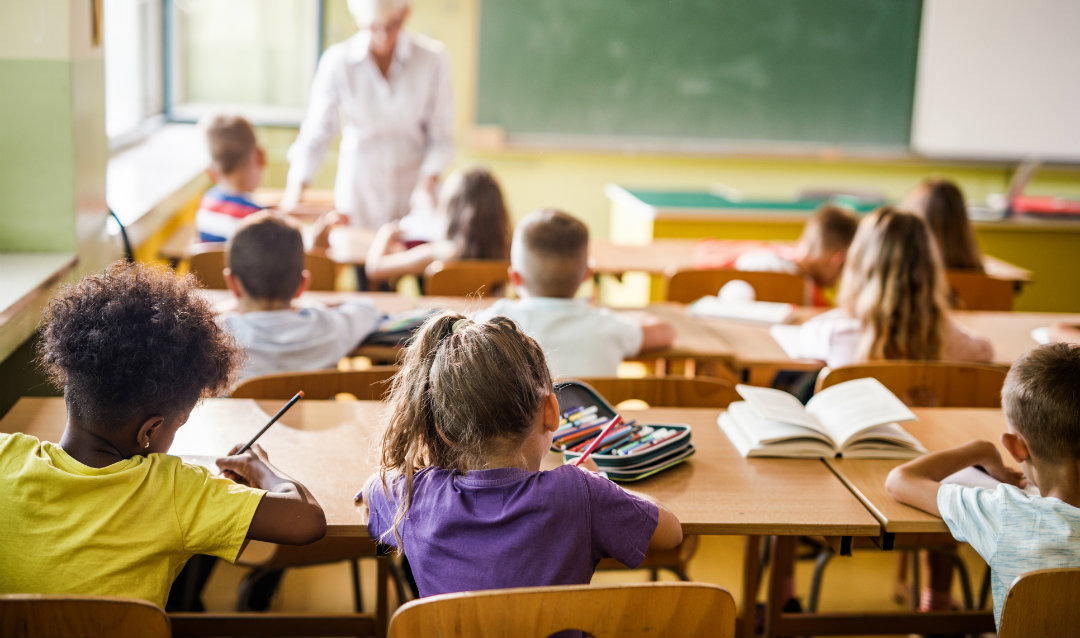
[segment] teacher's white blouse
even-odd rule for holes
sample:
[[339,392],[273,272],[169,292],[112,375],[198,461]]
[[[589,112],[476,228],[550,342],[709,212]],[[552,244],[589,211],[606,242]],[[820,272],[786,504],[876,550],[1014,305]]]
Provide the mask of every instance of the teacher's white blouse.
[[402,31],[396,44],[387,80],[369,54],[369,33],[362,31],[350,39],[327,49],[321,58],[313,81],[307,113],[297,139],[288,152],[290,184],[311,183],[340,127],[342,134],[334,193],[336,209],[348,215],[352,224],[372,228],[405,215],[409,210],[410,196],[420,178],[441,173],[453,157],[453,99],[448,61],[442,44],[430,38]]

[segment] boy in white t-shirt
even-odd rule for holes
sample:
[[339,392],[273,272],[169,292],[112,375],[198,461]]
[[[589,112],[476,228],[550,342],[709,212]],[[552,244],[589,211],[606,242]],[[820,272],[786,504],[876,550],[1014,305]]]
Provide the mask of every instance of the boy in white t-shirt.
[[[1002,403],[1009,430],[1001,435],[1001,443],[1021,468],[1024,474],[1004,466],[998,449],[988,441],[976,441],[951,449],[932,453],[895,468],[889,475],[885,487],[896,499],[942,517],[956,539],[967,542],[990,564],[995,623],[1000,624],[1001,609],[1008,589],[1019,575],[1043,568],[1080,567],[1080,395],[1075,391],[1080,384],[1080,345],[1059,343],[1038,346],[1013,363],[1002,389]],[[975,464],[1003,483],[995,489],[972,488],[938,482],[957,471]],[[1025,478],[1037,486],[1041,496],[1032,496],[1017,487]]]
[[501,299],[479,315],[478,321],[499,315],[510,317],[543,348],[554,377],[576,376],[581,377],[613,376],[620,361],[646,350],[670,346],[674,338],[674,330],[668,323],[645,313],[618,313],[591,305],[588,300],[574,298],[582,282],[591,275],[588,260],[588,229],[581,221],[564,212],[552,209],[542,209],[527,215],[515,228],[511,250],[510,279],[519,295],[517,300]]
[[307,289],[309,274],[304,268],[304,248],[301,233],[291,221],[268,213],[258,213],[247,218],[228,243],[225,280],[238,301],[238,312],[221,318],[223,325],[245,349],[248,358],[240,378],[266,374],[332,368],[376,328],[381,314],[368,301],[352,301],[330,308],[309,305],[295,307],[293,301]]

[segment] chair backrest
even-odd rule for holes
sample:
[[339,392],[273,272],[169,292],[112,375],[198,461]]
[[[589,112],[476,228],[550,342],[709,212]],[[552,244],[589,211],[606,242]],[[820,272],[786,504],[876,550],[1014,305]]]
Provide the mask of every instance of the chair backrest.
[[981,273],[958,270],[948,270],[946,274],[947,282],[956,300],[957,308],[963,310],[983,310],[1012,311],[1015,293],[1015,286],[1014,282],[989,276]]
[[433,262],[425,269],[423,281],[425,295],[436,296],[468,296],[476,294],[482,296],[497,296],[503,294],[509,281],[508,269],[509,260],[455,260],[446,262],[440,261]]
[[719,586],[701,583],[654,582],[650,583],[601,586],[580,585],[494,590],[438,595],[409,602],[398,609],[391,619],[388,634],[390,638],[422,636],[488,638],[540,638],[566,630],[583,630],[586,635],[636,638],[667,636],[698,637],[728,637],[734,635],[735,606],[731,594]]
[[1080,635],[1080,605],[1075,604],[1080,596],[1080,567],[1038,570],[1023,574],[1013,582],[1006,595],[998,629],[998,638],[1043,638]]
[[1008,368],[1002,365],[934,361],[881,361],[822,369],[816,384],[819,391],[832,385],[856,378],[874,377],[908,405],[914,407],[1000,407],[1000,393]]
[[147,601],[124,598],[66,595],[24,594],[0,594],[0,637],[9,638],[64,637],[68,638],[127,637],[171,637],[170,622],[163,609]]
[[716,295],[725,284],[733,280],[743,280],[754,288],[756,301],[783,302],[803,306],[806,302],[806,281],[802,276],[790,273],[742,271],[731,269],[679,269],[667,276],[667,301],[689,303],[707,295]]
[[706,377],[644,377],[638,378],[600,377],[581,379],[613,405],[633,399],[641,400],[653,407],[726,408],[731,402],[741,400],[733,385],[728,380]]
[[360,400],[382,400],[390,387],[390,381],[399,368],[395,366],[375,366],[366,370],[351,370],[347,371],[331,370],[269,374],[249,378],[241,382],[229,395],[234,398],[267,399],[289,399],[299,390],[303,390],[307,399],[331,399],[341,393],[350,393]]
[[[187,256],[190,272],[195,275],[205,288],[216,289],[225,289],[227,286],[222,272],[226,263],[225,244],[218,242],[193,244],[188,250]],[[305,258],[305,266],[311,278],[308,289],[316,291],[335,291],[337,264],[322,253],[306,253]]]

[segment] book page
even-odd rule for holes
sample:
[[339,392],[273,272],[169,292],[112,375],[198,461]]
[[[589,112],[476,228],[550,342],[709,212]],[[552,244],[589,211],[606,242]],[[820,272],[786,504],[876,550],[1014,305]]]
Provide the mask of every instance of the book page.
[[864,431],[857,437],[851,440],[846,447],[841,448],[841,455],[846,458],[899,458],[906,459],[915,458],[927,452],[924,446],[912,435],[896,423],[891,423],[870,428]]
[[[816,417],[810,413],[793,395],[780,390],[739,384],[736,388],[738,392],[754,410],[761,417],[768,420],[799,425],[825,434],[829,434]],[[831,437],[835,441],[837,437]]]
[[916,420],[915,416],[908,407],[875,378],[862,378],[841,383],[817,393],[806,405],[806,412],[814,416],[842,450],[852,439],[869,428],[891,422]]
[[[721,429],[743,457],[821,458],[834,456],[832,445],[821,440],[804,436],[799,438],[780,440],[764,445],[756,445],[744,430],[744,426],[737,423],[730,410],[720,414],[718,424]],[[809,429],[795,427],[803,433],[817,437],[822,437]]]
[[728,412],[751,441],[757,446],[767,445],[775,442],[796,439],[812,439],[823,442],[833,447],[833,442],[827,435],[816,430],[799,425],[763,418],[746,402],[734,402],[728,406]]
[[699,316],[721,319],[726,319],[762,323],[779,324],[790,320],[794,313],[794,305],[786,303],[757,301],[736,301],[722,300],[715,296],[705,296],[689,305],[687,310],[689,314]]
[[801,327],[797,325],[790,325],[778,324],[770,327],[769,332],[772,337],[788,357],[795,359],[800,358],[801,348]]
[[[998,480],[976,467],[970,466],[959,471],[941,480],[941,484],[956,484],[967,487],[980,487],[993,490],[1001,483]],[[1039,489],[1028,479],[1026,486],[1022,490],[1033,496],[1041,496]]]

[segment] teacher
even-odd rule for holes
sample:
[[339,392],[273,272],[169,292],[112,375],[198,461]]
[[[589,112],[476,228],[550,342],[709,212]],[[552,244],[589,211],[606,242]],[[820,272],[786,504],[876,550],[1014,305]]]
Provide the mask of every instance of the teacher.
[[321,57],[313,81],[308,109],[298,136],[288,153],[290,167],[281,208],[287,210],[294,208],[319,169],[326,152],[341,126],[341,139],[334,193],[335,209],[348,217],[351,225],[374,228],[408,214],[412,197],[422,197],[434,202],[439,176],[453,157],[453,98],[447,57],[441,42],[401,29],[409,14],[408,0],[349,0],[348,6],[360,31],[344,42],[329,47]]

